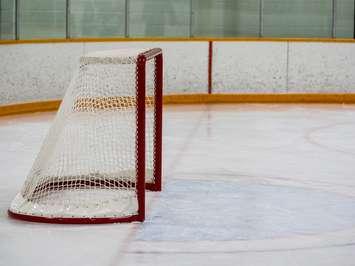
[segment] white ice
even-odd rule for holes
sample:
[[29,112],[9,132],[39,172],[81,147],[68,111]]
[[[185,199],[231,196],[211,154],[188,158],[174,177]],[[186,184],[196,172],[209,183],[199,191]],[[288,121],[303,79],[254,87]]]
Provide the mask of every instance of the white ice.
[[223,105],[166,106],[164,117],[164,184],[162,193],[148,193],[147,220],[142,224],[78,225],[54,225],[23,222],[9,219],[6,212],[12,200],[21,187],[53,118],[55,113],[47,113],[4,117],[0,118],[0,225],[0,266],[83,265],[87,266],[140,265],[163,266],[178,265],[299,265],[346,266],[355,265],[355,105]]

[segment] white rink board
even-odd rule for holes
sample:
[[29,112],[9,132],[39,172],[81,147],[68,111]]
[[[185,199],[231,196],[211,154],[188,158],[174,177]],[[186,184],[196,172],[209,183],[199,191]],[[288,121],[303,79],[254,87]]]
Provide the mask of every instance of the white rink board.
[[82,43],[46,43],[44,44],[30,44],[8,45],[0,45],[0,104],[62,98],[66,89],[67,89],[74,70],[78,64],[78,59],[83,54]]
[[213,53],[213,93],[281,93],[286,92],[287,62],[287,42],[215,42]]
[[340,93],[355,92],[355,43],[290,43],[289,76],[289,86],[288,90],[295,93],[304,92],[305,88],[307,88],[307,92],[316,93]]
[[[230,41],[230,42],[217,41],[213,42],[214,48],[212,72],[212,93],[218,93],[355,93],[355,43],[287,42]],[[136,48],[159,47],[163,48],[165,73],[164,80],[164,94],[185,94],[208,93],[208,41],[189,42],[177,41],[171,42],[113,42],[47,43],[0,45],[0,105],[28,101],[55,99],[61,98],[67,88],[78,62],[78,58],[86,52],[124,48]]]
[[10,45],[0,45],[0,105],[19,102],[62,98],[76,69],[78,62],[80,56],[87,52],[125,48],[149,48],[159,47],[163,49],[165,70],[164,81],[165,94],[200,93],[207,93],[208,59],[208,42],[106,42],[100,43],[57,43]]

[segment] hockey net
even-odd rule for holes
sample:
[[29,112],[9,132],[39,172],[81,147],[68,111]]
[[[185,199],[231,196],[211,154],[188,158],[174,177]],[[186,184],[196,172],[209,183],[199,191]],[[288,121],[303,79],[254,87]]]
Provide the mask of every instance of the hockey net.
[[144,217],[144,188],[160,191],[161,181],[161,125],[162,61],[160,48],[150,50],[116,50],[91,53],[81,58],[79,69],[72,80],[53,123],[21,191],[15,198],[9,210],[10,215],[21,219],[47,222],[74,223],[142,221]]

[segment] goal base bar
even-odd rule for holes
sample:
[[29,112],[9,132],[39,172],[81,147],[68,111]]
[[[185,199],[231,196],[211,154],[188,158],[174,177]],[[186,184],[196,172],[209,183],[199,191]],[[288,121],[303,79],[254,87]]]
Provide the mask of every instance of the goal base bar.
[[140,215],[135,215],[127,217],[122,217],[116,218],[112,217],[98,218],[62,218],[54,217],[56,218],[29,215],[16,213],[11,211],[12,210],[8,210],[8,214],[11,218],[19,220],[27,221],[31,222],[59,224],[95,224],[118,223],[140,222],[144,222],[144,217]]
[[154,183],[146,183],[145,185],[145,189],[149,191],[156,192],[158,192],[162,190],[161,188],[161,184],[160,182],[156,182]]

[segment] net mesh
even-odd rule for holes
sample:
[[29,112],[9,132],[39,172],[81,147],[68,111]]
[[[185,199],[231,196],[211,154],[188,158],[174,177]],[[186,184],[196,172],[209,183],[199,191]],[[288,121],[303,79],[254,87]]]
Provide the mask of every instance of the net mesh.
[[[137,130],[137,56],[147,50],[120,50],[116,51],[96,52],[80,58],[80,68],[75,75],[66,93],[60,108],[21,191],[11,204],[10,211],[21,214],[37,216],[71,218],[125,217],[135,215],[138,211],[136,178],[137,154],[136,138]],[[155,65],[155,58],[146,61],[146,124],[145,128],[146,140],[146,183],[154,183],[155,137],[156,126],[155,121],[156,113],[154,101],[156,88]]]

